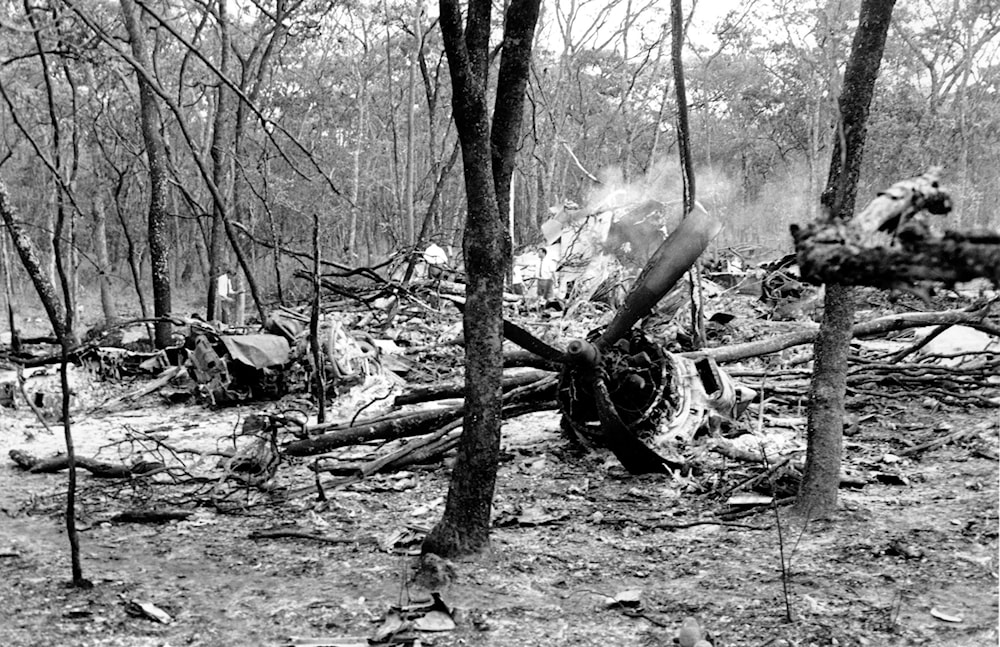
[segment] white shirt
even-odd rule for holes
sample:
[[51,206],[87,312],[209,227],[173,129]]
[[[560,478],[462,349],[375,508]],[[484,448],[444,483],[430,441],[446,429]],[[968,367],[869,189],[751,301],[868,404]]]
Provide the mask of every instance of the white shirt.
[[228,275],[224,273],[219,276],[217,280],[217,294],[220,299],[229,299],[234,292],[232,284]]
[[423,253],[423,258],[425,262],[432,266],[444,265],[447,264],[448,258],[446,252],[441,247],[433,243],[426,248],[426,249]]
[[538,278],[544,280],[553,280],[557,272],[557,261],[550,255],[546,255],[540,259],[538,269]]

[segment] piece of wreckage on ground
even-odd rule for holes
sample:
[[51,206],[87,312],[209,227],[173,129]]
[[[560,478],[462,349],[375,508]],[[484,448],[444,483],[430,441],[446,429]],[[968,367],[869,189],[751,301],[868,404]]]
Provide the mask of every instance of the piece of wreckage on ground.
[[[126,375],[151,374],[179,366],[186,368],[158,392],[170,402],[178,403],[193,399],[211,406],[224,406],[255,401],[277,400],[289,394],[307,394],[313,391],[313,362],[308,333],[308,315],[291,309],[281,308],[271,313],[259,332],[248,332],[195,318],[174,318],[183,341],[179,346],[161,351],[145,353],[101,346],[89,350],[81,359],[90,364],[104,377],[119,378]],[[382,373],[378,347],[367,334],[350,333],[342,317],[332,313],[321,316],[319,327],[320,346],[328,397],[334,398]]]

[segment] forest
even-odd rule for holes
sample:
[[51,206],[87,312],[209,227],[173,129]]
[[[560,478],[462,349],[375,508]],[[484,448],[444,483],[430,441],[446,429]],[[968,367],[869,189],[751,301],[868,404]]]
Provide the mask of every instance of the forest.
[[[211,279],[236,262],[255,276],[255,297],[269,304],[307,291],[292,276],[304,260],[277,250],[309,250],[313,216],[318,219],[323,260],[348,266],[371,265],[436,238],[459,251],[465,212],[460,154],[451,109],[451,88],[435,5],[289,0],[267,5],[254,2],[91,2],[6,2],[2,38],[3,155],[0,176],[54,279],[52,234],[60,221],[75,300],[101,291],[106,311],[153,315],[151,267],[160,268],[169,301],[158,314],[206,302]],[[700,183],[699,200],[726,223],[718,245],[787,250],[787,224],[811,217],[829,164],[839,79],[858,11],[853,2],[784,2],[765,0],[700,17],[711,3],[690,6],[685,57],[693,157]],[[590,209],[657,199],[675,205],[680,195],[669,50],[669,22],[665,2],[552,1],[543,4],[535,37],[524,115],[513,174],[509,217],[516,251],[539,243],[541,223],[566,202]],[[862,179],[862,196],[937,164],[944,167],[964,226],[993,224],[1000,137],[1000,9],[994,2],[920,2],[904,3],[895,10],[872,110]],[[162,145],[162,211],[155,226],[148,219],[151,177],[142,130],[140,79],[150,83],[153,123]],[[32,290],[17,262],[9,264],[14,299],[32,300]],[[146,54],[138,57],[124,17],[134,14]]]
[[1000,3],[993,0],[754,0],[747,2],[692,0],[0,0],[0,304],[0,580],[0,643],[106,645],[643,645],[693,646],[996,645],[1000,366],[1000,235],[994,197],[1000,186]]

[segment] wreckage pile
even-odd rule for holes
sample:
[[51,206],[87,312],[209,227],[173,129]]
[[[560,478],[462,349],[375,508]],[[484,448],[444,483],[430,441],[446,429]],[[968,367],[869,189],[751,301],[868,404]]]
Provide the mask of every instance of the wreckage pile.
[[[173,446],[154,434],[129,429],[117,450],[121,465],[81,461],[96,476],[143,483],[182,485],[186,503],[247,505],[247,487],[261,500],[285,500],[353,482],[382,471],[442,460],[457,444],[464,416],[460,370],[462,285],[441,279],[395,284],[384,279],[377,294],[353,307],[325,304],[314,341],[306,330],[306,311],[278,308],[257,331],[233,330],[196,319],[176,320],[184,334],[176,348],[145,354],[104,347],[99,336],[73,355],[103,377],[158,371],[154,381],[92,407],[89,413],[112,410],[156,391],[171,403],[194,399],[213,408],[254,404],[220,450],[193,453],[224,459],[185,461],[190,449]],[[614,313],[577,289],[577,302],[540,303],[525,309],[522,296],[505,296],[511,307],[503,331],[509,343],[503,389],[503,418],[510,419],[530,412],[558,410],[566,437],[587,448],[608,448],[629,473],[670,472],[691,475],[712,471],[704,447],[730,459],[767,464],[762,437],[779,398],[799,408],[806,394],[808,352],[791,350],[812,343],[818,332],[812,321],[785,325],[785,334],[752,338],[762,327],[761,309],[779,310],[779,301],[817,302],[822,294],[794,278],[794,269],[784,262],[750,271],[733,258],[705,273],[722,281],[699,278],[695,289],[680,283],[722,227],[718,219],[696,209],[662,242]],[[855,338],[883,336],[925,327],[911,342],[858,343],[848,381],[853,393],[878,397],[889,387],[924,393],[929,400],[999,407],[995,345],[1000,329],[993,312],[997,297],[984,288],[951,310],[868,317],[854,328]],[[62,468],[64,458],[38,459],[22,452],[11,455],[18,464],[35,472]],[[801,437],[788,439],[780,464],[793,470],[803,449]],[[312,411],[323,410],[331,402],[331,421],[313,419]],[[740,421],[740,415],[756,401],[756,421]],[[746,296],[745,284],[757,281],[757,297]],[[430,385],[408,393],[402,386],[420,382]],[[765,479],[751,476],[745,483],[759,486]],[[324,284],[333,294],[344,295],[344,289]],[[727,344],[703,347],[710,338]],[[18,380],[25,402],[33,403]],[[719,365],[743,362],[727,371]]]
[[[278,309],[258,331],[234,330],[196,320],[184,320],[182,343],[166,352],[139,352],[95,344],[79,354],[85,366],[107,379],[156,374],[155,379],[79,411],[81,417],[115,411],[143,397],[158,397],[169,406],[191,400],[222,411],[236,404],[242,418],[231,433],[211,450],[177,446],[157,434],[129,428],[114,445],[115,463],[89,456],[78,457],[80,466],[119,493],[141,488],[151,501],[172,510],[200,505],[243,507],[250,502],[289,500],[353,483],[377,473],[439,462],[456,448],[463,420],[460,311],[443,298],[439,310],[418,299],[400,302],[394,321],[359,329],[359,322],[372,322],[369,309],[330,311],[321,318],[322,354],[332,420],[317,422],[305,312]],[[773,489],[776,475],[794,479],[801,456],[803,419],[788,416],[788,409],[800,406],[808,386],[807,346],[816,332],[812,322],[769,322],[759,318],[760,302],[736,290],[710,287],[704,310],[727,315],[712,318],[712,336],[735,343],[702,351],[686,351],[679,343],[690,336],[688,311],[663,303],[638,327],[611,341],[602,336],[613,325],[606,310],[576,307],[571,319],[556,311],[512,310],[508,336],[535,353],[507,349],[508,367],[503,382],[505,420],[537,411],[560,411],[564,435],[583,448],[609,448],[630,472],[675,470],[693,476],[715,472],[714,462],[740,460],[759,466],[751,472],[727,470],[730,480],[739,476],[751,488]],[[848,382],[854,394],[883,397],[886,389],[901,387],[937,400],[993,407],[999,405],[992,302],[980,302],[942,312],[887,316],[859,325],[858,334],[881,335],[883,339],[858,343]],[[757,427],[795,429],[775,463],[766,464]],[[10,458],[33,473],[65,469],[65,457],[37,458],[20,451]],[[734,482],[718,482],[719,493],[732,497]],[[755,419],[742,421],[739,416],[756,400]],[[753,339],[768,329],[786,333]],[[563,351],[552,345],[576,337]],[[608,426],[618,426],[620,434],[607,434]],[[21,387],[31,389],[31,377]]]

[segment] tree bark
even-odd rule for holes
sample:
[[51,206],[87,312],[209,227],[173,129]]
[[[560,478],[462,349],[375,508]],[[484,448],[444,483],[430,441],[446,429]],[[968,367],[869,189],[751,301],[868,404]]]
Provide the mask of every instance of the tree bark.
[[[169,264],[169,252],[166,204],[166,172],[165,147],[159,127],[159,110],[156,94],[148,81],[137,71],[141,128],[145,145],[150,177],[150,201],[147,224],[152,278],[154,314],[156,318],[154,341],[156,348],[168,347],[171,342],[171,325],[167,317],[172,309]],[[154,68],[134,0],[119,0],[131,44],[132,53],[139,65],[151,72]]]
[[[849,344],[855,308],[851,287],[828,285],[823,321],[814,351],[815,363],[810,396],[806,463],[795,508],[798,513],[807,517],[827,514],[836,507],[840,468]],[[822,198],[830,219],[844,221],[853,216],[871,102],[895,0],[862,0],[859,22],[846,68],[839,103],[841,120],[838,126],[840,137],[836,138],[827,187]]]

